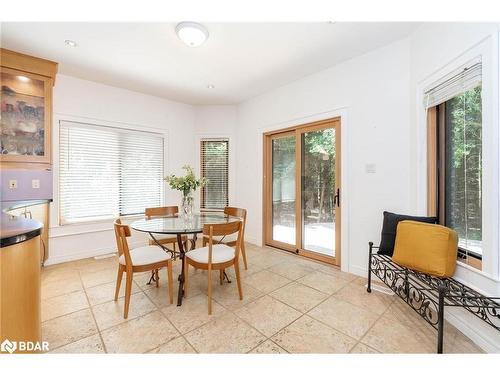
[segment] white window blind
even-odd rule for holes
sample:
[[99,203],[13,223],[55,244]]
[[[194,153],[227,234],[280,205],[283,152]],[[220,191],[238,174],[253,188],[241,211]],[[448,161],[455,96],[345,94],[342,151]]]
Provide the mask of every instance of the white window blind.
[[60,121],[60,143],[59,148],[60,158],[59,173],[60,223],[65,224],[74,222],[106,219],[119,216],[143,213],[146,207],[160,206],[163,199],[163,162],[164,142],[163,137],[159,134],[67,121]]
[[208,178],[208,183],[205,187],[201,189],[201,209],[222,209],[228,205],[228,173],[229,143],[227,139],[205,139],[201,141],[201,176]]
[[456,96],[481,84],[482,80],[482,65],[481,60],[477,59],[470,62],[441,80],[442,81],[426,91],[424,97],[424,107],[429,108],[438,105]]

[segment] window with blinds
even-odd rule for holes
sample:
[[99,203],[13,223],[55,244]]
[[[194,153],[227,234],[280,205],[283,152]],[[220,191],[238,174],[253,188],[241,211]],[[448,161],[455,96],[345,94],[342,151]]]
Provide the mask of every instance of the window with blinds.
[[201,209],[222,209],[228,205],[228,175],[229,143],[227,139],[203,139],[200,146],[201,162],[201,176],[208,179],[207,185],[201,189]]
[[478,59],[470,62],[461,68],[445,77],[437,84],[425,92],[424,104],[426,108],[430,108],[445,102],[462,93],[481,85],[482,79],[482,64],[480,59]]
[[162,202],[163,188],[163,179],[164,141],[163,136],[159,134],[67,121],[60,122],[59,168],[60,224],[66,224],[76,222],[107,219],[125,215],[142,214],[146,207],[160,206]]
[[478,269],[482,269],[483,237],[483,194],[482,190],[483,180],[482,93],[482,61],[472,61],[446,78],[426,92],[425,104],[428,112],[428,191],[429,213],[438,217],[440,224],[448,226],[457,232],[459,239],[458,260]]

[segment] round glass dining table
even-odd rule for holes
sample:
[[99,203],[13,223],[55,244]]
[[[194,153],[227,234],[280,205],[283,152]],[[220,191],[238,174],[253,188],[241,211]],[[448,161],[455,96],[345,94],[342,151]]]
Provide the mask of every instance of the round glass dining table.
[[181,216],[156,217],[148,219],[147,218],[135,221],[130,225],[133,230],[148,233],[154,242],[160,247],[171,254],[175,257],[173,251],[161,244],[155,236],[162,235],[176,235],[177,239],[179,257],[182,263],[181,273],[178,278],[179,286],[177,306],[181,306],[184,293],[184,257],[187,250],[187,243],[183,242],[183,237],[187,235],[192,235],[188,240],[191,245],[190,250],[194,249],[196,243],[197,235],[203,232],[204,225],[209,224],[219,224],[228,223],[241,220],[240,218],[227,215],[220,213],[197,213],[188,218]]

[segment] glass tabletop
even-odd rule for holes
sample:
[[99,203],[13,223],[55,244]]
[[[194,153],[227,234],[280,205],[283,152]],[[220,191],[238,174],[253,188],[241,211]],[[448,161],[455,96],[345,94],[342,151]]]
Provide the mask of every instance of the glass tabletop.
[[240,218],[226,215],[222,213],[200,213],[192,215],[194,216],[189,219],[180,216],[164,217],[160,217],[148,219],[144,219],[133,222],[131,226],[134,230],[151,233],[162,234],[185,234],[202,233],[204,224],[217,224],[233,222],[240,220]]

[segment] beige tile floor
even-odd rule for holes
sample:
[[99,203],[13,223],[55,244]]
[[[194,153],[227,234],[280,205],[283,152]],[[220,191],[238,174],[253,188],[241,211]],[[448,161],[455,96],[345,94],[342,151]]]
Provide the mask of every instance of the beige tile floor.
[[[366,293],[365,279],[341,272],[336,268],[267,247],[262,248],[247,244],[249,270],[242,270],[244,301],[239,300],[233,271],[227,270],[232,283],[219,286],[217,274],[213,280],[213,315],[207,315],[206,273],[191,269],[188,296],[181,307],[169,304],[165,269],[160,272],[160,288],[146,284],[149,277],[148,273],[135,275],[129,317],[123,320],[124,286],[117,302],[113,301],[116,276],[117,260],[115,256],[99,260],[88,259],[47,267],[42,271],[42,335],[49,343],[52,353],[330,353],[435,353],[436,331],[396,297],[376,292]],[[445,325],[445,353],[476,353],[482,351],[449,323]],[[173,272],[179,273],[180,264],[176,261]]]

